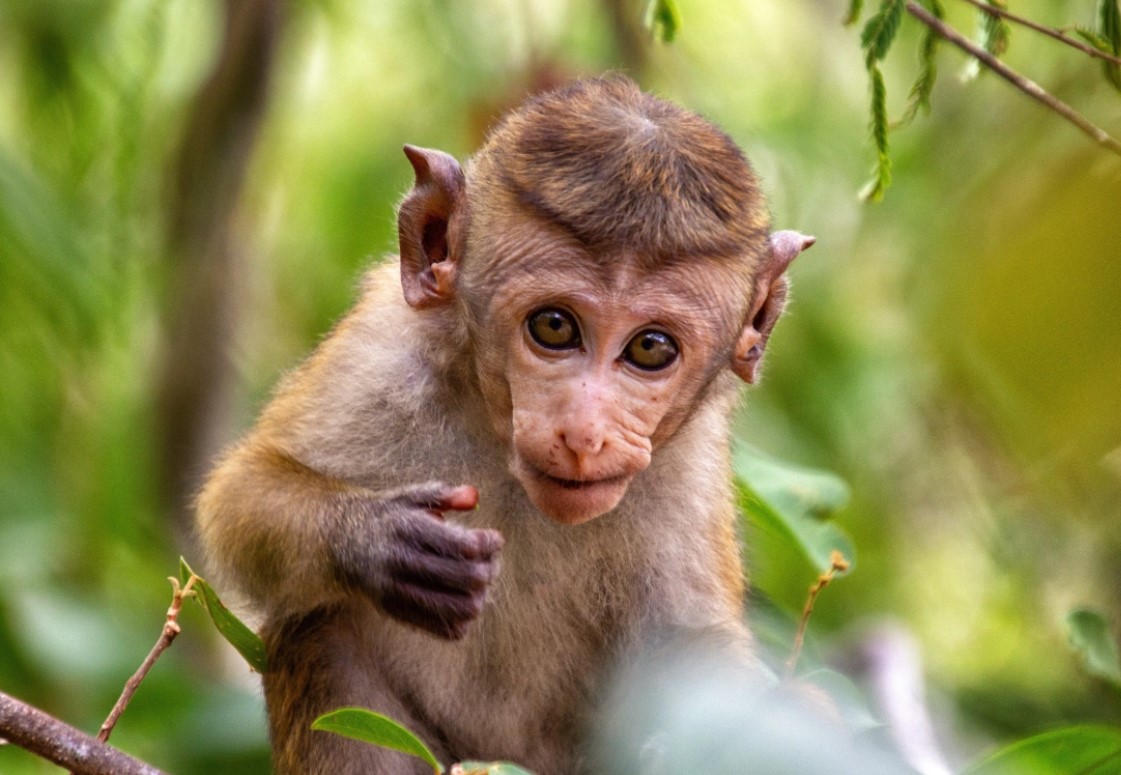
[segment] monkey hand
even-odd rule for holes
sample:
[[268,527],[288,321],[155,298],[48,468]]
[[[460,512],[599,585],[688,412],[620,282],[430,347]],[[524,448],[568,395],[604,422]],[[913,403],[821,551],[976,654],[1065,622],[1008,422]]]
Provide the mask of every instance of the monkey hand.
[[430,483],[397,490],[381,499],[363,504],[362,534],[339,550],[337,560],[342,576],[372,597],[389,616],[453,641],[465,636],[471,622],[481,615],[489,586],[499,572],[499,554],[504,542],[502,535],[493,529],[471,529],[444,521],[441,511],[475,509],[479,495],[473,486],[454,487],[440,483]]

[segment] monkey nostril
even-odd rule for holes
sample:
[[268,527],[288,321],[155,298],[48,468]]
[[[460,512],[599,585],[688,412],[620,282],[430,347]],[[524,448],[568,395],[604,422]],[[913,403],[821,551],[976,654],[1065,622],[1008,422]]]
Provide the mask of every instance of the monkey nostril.
[[603,434],[585,430],[573,434],[562,430],[559,434],[560,439],[566,447],[580,459],[589,456],[598,455],[603,449],[606,444],[606,440]]

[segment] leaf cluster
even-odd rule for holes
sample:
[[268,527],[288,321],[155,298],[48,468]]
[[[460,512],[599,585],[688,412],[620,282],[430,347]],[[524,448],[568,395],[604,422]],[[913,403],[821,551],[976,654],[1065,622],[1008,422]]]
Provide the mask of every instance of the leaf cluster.
[[[870,83],[870,134],[876,150],[876,161],[872,178],[862,191],[861,198],[879,202],[893,179],[888,138],[890,129],[908,125],[920,112],[929,113],[932,93],[938,74],[936,56],[941,38],[938,30],[928,24],[919,49],[919,72],[910,90],[902,117],[893,126],[888,118],[886,106],[886,86],[881,66],[896,38],[905,10],[922,7],[940,23],[946,18],[941,0],[881,0],[879,8],[862,28],[861,41]],[[981,51],[998,60],[1007,52],[1011,38],[1010,19],[1069,44],[1073,42],[1060,31],[1047,28],[1007,13],[1007,0],[969,1],[978,7],[977,47],[963,74],[966,81],[982,73]],[[1098,0],[1096,29],[1075,28],[1075,33],[1100,52],[1114,58],[1121,56],[1121,5],[1118,0]],[[1103,75],[1116,89],[1121,90],[1121,63],[1106,58],[1103,62]],[[863,0],[851,0],[843,22],[849,26],[859,21],[863,10]]]

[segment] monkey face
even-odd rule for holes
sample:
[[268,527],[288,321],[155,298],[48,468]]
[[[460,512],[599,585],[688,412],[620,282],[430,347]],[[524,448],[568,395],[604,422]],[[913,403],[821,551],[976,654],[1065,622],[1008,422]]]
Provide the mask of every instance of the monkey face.
[[648,466],[659,445],[677,430],[703,388],[727,364],[726,343],[737,332],[743,294],[736,290],[736,304],[727,305],[728,285],[713,284],[712,275],[687,266],[637,270],[623,255],[616,261],[591,260],[579,247],[556,242],[545,253],[522,252],[516,263],[518,270],[501,277],[480,331],[480,373],[497,430],[509,442],[510,468],[536,507],[563,524],[579,524],[611,511],[625,495],[635,476]]

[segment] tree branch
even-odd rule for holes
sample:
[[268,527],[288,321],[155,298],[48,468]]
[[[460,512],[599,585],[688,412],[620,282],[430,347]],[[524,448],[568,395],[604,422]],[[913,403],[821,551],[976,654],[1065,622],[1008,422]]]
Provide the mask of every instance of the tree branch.
[[171,644],[180,631],[177,619],[185,597],[191,593],[193,585],[197,577],[192,575],[181,589],[177,579],[170,578],[174,591],[172,602],[167,612],[165,624],[158,640],[135,673],[127,682],[119,698],[100,729],[97,738],[99,742],[107,742],[116,723],[156,660]]
[[1088,55],[1102,60],[1121,65],[1121,58],[1113,56],[1067,36],[1062,30],[1039,24],[1031,20],[980,0],[962,0],[976,7],[984,12],[998,16],[1038,32],[1079,50]]
[[1066,103],[1050,94],[1033,81],[1020,74],[937,18],[914,0],[908,0],[905,10],[942,37],[976,59],[1026,94],[1065,118],[1103,147],[1121,156],[1121,142],[1091,122]]
[[81,775],[164,775],[161,771],[114,748],[97,740],[37,709],[0,691],[0,737],[36,755]]

